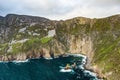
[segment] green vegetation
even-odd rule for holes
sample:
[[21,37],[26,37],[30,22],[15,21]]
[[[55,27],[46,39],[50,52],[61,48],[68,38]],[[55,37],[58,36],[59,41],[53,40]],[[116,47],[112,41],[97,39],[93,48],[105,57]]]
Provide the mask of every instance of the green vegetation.
[[[15,48],[14,52],[16,52],[20,50],[24,52],[26,52],[30,50],[37,49],[38,49],[44,44],[48,43],[52,38],[53,37],[45,37],[40,39],[38,38],[34,38],[30,39],[22,44],[22,45],[19,44],[15,44],[15,47],[17,48]],[[18,49],[17,47],[18,45],[19,47]],[[19,50],[16,50],[17,49]]]
[[48,42],[53,38],[51,37],[43,37],[45,38],[41,38],[41,40],[40,40],[42,44],[44,44]]
[[90,35],[88,36],[92,37],[94,49],[95,51],[94,57],[92,63],[93,61],[93,64],[97,65],[102,69],[103,73],[106,73],[104,74],[111,72],[113,72],[112,76],[110,76],[110,80],[117,80],[117,78],[113,77],[113,75],[119,78],[120,77],[119,73],[120,75],[120,62],[119,64],[120,60],[120,24],[119,20],[116,19],[118,18],[103,18],[99,19],[94,19],[94,21],[93,22],[89,24],[90,23],[81,24],[81,23],[74,20],[65,21],[61,21],[58,25],[57,29],[56,30],[57,34],[57,38],[60,42],[66,46],[67,46],[67,41],[69,37],[67,36],[75,35],[77,39],[78,34],[79,36],[80,34],[82,38],[82,35]]
[[103,31],[101,32],[106,31],[110,30],[111,26],[110,20],[106,19],[100,19],[96,20],[96,21],[91,29],[93,31]]
[[17,54],[21,52],[22,52],[22,45],[24,44],[20,43],[14,43],[16,44],[12,44],[12,51],[9,53],[13,54]]
[[41,42],[39,38],[32,38],[34,39],[30,39],[24,43],[22,49],[23,47],[23,51],[26,51],[24,52],[31,50],[32,49],[39,48],[39,47],[41,44]]
[[0,44],[0,54],[2,54],[6,53],[6,52],[8,48],[8,44],[6,43],[2,44]]
[[[98,34],[98,38],[97,36],[94,43],[94,48],[96,49],[95,52],[94,59],[93,57],[94,61],[93,59],[94,64],[98,65],[99,67],[103,69],[103,71],[102,69],[103,73],[107,73],[111,72],[115,74],[115,76],[120,77],[118,74],[120,74],[120,67],[119,69],[120,63],[119,65],[120,59],[120,52],[119,54],[120,48],[118,47],[120,47],[119,43],[120,41],[120,37],[115,37],[113,36],[114,32],[110,33],[102,33]],[[110,80],[116,79],[118,78],[110,77],[109,76]]]

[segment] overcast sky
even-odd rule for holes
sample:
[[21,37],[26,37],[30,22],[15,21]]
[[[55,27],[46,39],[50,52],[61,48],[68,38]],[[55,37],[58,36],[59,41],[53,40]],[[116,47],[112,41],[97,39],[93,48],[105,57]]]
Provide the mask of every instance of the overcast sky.
[[81,16],[92,18],[104,17],[117,14],[120,14],[120,0],[0,0],[0,15],[5,16],[7,14],[13,13],[15,14],[19,14],[30,15],[44,17],[51,19],[57,19],[57,20],[61,19],[65,19]]

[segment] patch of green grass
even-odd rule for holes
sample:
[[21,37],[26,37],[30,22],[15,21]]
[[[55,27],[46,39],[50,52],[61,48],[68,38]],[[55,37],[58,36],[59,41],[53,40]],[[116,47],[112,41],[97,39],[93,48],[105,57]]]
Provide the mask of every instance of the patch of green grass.
[[19,32],[21,33],[17,33],[14,38],[16,39],[14,40],[19,40],[27,38],[30,38],[32,36],[30,35],[26,32],[25,33]]
[[[95,58],[96,60],[95,59],[96,63],[98,60],[98,62],[102,60],[106,60],[104,59],[108,57],[106,55],[111,55],[117,45],[118,45],[118,43],[120,40],[120,38],[118,38],[115,40],[114,41],[112,36],[109,36],[109,33],[107,36],[103,36],[101,37],[102,43],[98,44],[97,43],[95,47],[96,47],[94,60]],[[99,35],[99,37],[100,37],[100,36]],[[99,43],[99,40],[98,41]],[[111,54],[110,54],[110,53],[111,53]]]
[[109,20],[110,19],[100,19],[96,20],[96,21],[91,29],[93,31],[100,31],[101,32],[110,30],[111,26],[111,24]]
[[45,38],[41,38],[41,40],[40,40],[42,44],[48,43],[52,38],[53,37],[43,37]]
[[[95,54],[93,59],[95,59],[92,61],[102,69],[102,72],[106,74],[108,71],[108,73],[112,71],[112,73],[113,71],[115,75],[120,77],[118,74],[120,74],[119,64],[120,60],[120,50],[119,46],[120,48],[119,41],[120,43],[120,38],[119,36],[115,37],[113,36],[114,32],[110,33],[112,32],[108,33],[99,33],[97,37],[95,39],[96,42],[94,42]],[[112,80],[114,79],[109,79]],[[112,76],[111,78],[113,78]]]
[[7,47],[8,49],[8,44],[6,43],[2,44],[0,44],[0,54],[2,54],[6,53]]
[[38,38],[32,38],[27,41],[24,43],[23,42],[22,50],[26,52],[27,51],[34,49],[39,49],[40,47],[41,46],[42,46],[47,43],[53,38],[51,37],[45,37],[40,39]]
[[11,54],[16,54],[22,51],[22,45],[24,44],[20,43],[14,43],[16,44],[12,44],[12,50]]
[[41,44],[41,42],[39,38],[33,38],[31,39],[30,39],[24,43],[22,49],[23,47],[23,51],[26,51],[24,52],[31,50],[32,49],[39,48],[39,47]]

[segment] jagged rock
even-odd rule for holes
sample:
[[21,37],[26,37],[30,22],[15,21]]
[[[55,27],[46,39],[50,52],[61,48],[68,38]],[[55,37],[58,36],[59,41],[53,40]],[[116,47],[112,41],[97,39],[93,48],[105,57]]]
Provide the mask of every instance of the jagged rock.
[[46,58],[50,58],[51,57],[49,52],[50,51],[44,48],[42,48],[44,55],[45,53],[44,57]]

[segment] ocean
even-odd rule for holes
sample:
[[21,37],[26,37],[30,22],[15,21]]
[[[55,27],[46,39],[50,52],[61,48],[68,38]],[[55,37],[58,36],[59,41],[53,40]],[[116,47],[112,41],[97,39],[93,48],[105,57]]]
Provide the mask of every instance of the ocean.
[[[82,56],[76,56],[70,55],[66,57],[64,57],[60,56],[60,57],[52,59],[46,59],[42,58],[36,59],[31,59],[24,61],[20,61],[4,62],[0,62],[0,80],[98,80],[95,74],[95,73],[89,71],[84,69],[83,65],[85,64],[85,58]],[[74,63],[76,63],[76,67],[72,69],[69,71],[64,70],[64,68],[67,64],[72,65]]]

